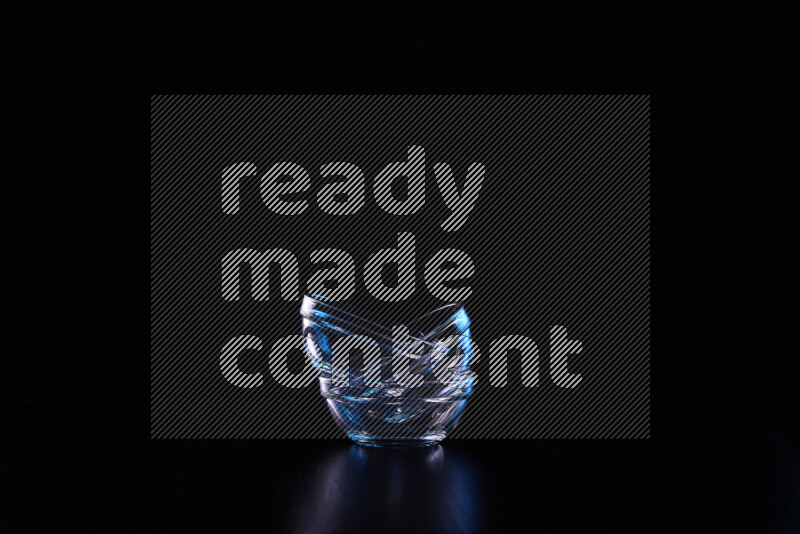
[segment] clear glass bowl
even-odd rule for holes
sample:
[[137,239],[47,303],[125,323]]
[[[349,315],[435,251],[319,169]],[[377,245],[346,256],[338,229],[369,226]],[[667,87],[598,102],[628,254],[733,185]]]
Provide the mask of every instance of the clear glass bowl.
[[305,350],[319,374],[320,390],[334,419],[352,440],[363,445],[404,447],[427,446],[441,441],[458,421],[472,392],[475,378],[470,365],[477,357],[477,349],[472,342],[469,318],[461,304],[447,305],[423,316],[400,328],[384,326],[358,316],[320,298],[306,295],[301,306]]

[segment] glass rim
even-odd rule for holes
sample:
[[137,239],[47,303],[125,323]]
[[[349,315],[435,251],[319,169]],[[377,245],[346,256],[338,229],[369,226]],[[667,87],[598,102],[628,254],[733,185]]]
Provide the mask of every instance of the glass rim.
[[[393,328],[369,320],[342,309],[327,302],[321,297],[305,293],[301,305],[300,314],[303,318],[312,319],[320,318],[318,314],[312,313],[312,307],[317,311],[360,329],[364,329],[368,332],[373,329],[377,331],[371,332],[386,340],[394,340]],[[454,321],[459,314],[465,311],[462,303],[450,303],[425,313],[409,322],[401,325],[408,327],[423,321],[432,315],[451,309],[453,313],[448,313],[445,318],[430,331],[421,335],[403,334],[404,338],[428,345],[435,344],[430,338],[444,327]],[[358,323],[350,322],[348,318],[356,319]],[[462,334],[454,334],[460,337],[470,337]],[[348,334],[359,335],[355,332],[344,332]]]

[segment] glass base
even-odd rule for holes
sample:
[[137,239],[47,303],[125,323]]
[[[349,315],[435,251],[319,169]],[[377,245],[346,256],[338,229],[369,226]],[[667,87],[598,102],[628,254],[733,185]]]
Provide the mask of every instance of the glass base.
[[419,437],[411,438],[389,437],[383,437],[371,436],[356,432],[348,432],[348,437],[357,444],[370,447],[397,448],[417,448],[426,447],[437,444],[444,439],[446,433],[430,433]]

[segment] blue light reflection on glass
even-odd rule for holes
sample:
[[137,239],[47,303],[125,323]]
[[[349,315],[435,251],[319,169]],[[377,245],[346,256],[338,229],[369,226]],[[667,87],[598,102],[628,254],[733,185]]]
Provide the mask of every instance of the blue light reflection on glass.
[[[478,349],[471,338],[470,319],[461,304],[451,304],[427,313],[405,325],[406,334],[397,334],[394,327],[381,325],[306,295],[301,308],[305,349],[319,374],[320,390],[334,419],[350,439],[367,446],[415,447],[426,446],[442,441],[458,422],[468,399],[472,395],[475,376],[470,363],[478,358]],[[358,344],[336,349],[337,343],[346,338],[358,340]],[[373,356],[366,359],[367,348]]]

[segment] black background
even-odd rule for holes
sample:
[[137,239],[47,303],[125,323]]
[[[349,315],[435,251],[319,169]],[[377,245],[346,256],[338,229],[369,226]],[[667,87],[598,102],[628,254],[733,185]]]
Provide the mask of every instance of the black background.
[[[473,525],[484,530],[611,531],[628,526],[650,530],[666,523],[725,531],[790,531],[797,528],[798,433],[792,407],[792,376],[784,368],[792,349],[781,321],[785,279],[776,267],[787,258],[766,239],[785,224],[771,200],[783,194],[777,154],[786,147],[770,133],[782,110],[778,97],[747,107],[752,76],[739,75],[722,91],[703,90],[704,77],[736,67],[724,54],[695,51],[673,60],[656,53],[649,15],[567,8],[493,17],[480,10],[457,9],[442,15],[400,9],[335,23],[324,13],[221,14],[211,9],[188,15],[157,15],[135,23],[123,14],[99,13],[105,24],[80,23],[85,13],[48,13],[47,20],[26,19],[11,48],[14,97],[6,104],[14,143],[6,159],[6,256],[8,295],[7,366],[2,433],[2,521],[13,531],[44,531],[75,524],[90,532],[292,531],[298,506],[312,515],[326,509],[313,496],[328,459],[349,455],[347,442],[157,442],[148,440],[149,396],[146,295],[147,116],[149,94],[190,92],[277,93],[377,92],[446,93],[653,93],[655,290],[657,316],[652,440],[632,442],[452,441],[442,446],[448,461],[465,468],[469,480],[460,487],[477,487]],[[371,500],[353,500],[341,531],[389,531],[435,524],[437,516],[419,502],[415,488],[444,482],[421,467],[425,459],[379,451],[370,460],[385,477],[344,482],[368,484]],[[670,68],[663,94],[653,90],[660,64]],[[774,82],[767,66],[755,70],[761,88]],[[395,493],[398,468],[414,489]]]

